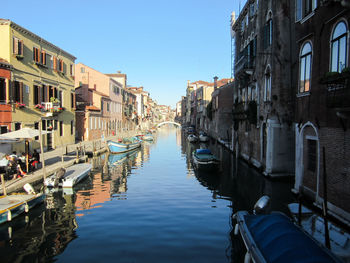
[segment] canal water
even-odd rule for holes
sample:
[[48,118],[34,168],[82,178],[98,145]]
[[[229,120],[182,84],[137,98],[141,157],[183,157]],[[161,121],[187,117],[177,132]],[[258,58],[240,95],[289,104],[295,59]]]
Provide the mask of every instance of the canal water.
[[274,181],[268,180],[241,162],[236,162],[231,153],[219,145],[212,143],[208,145],[221,160],[220,171],[211,174],[194,172],[191,163],[191,151],[204,146],[187,142],[186,137],[179,128],[167,126],[159,130],[153,143],[145,142],[141,149],[121,158],[104,155],[91,160],[95,169],[89,177],[72,190],[58,190],[48,194],[45,204],[32,210],[27,216],[22,216],[7,224],[0,225],[0,244],[1,262],[146,262],[242,262],[243,251],[241,241],[233,235],[232,215],[239,210],[251,210],[258,198],[265,194],[272,196],[272,206],[273,210],[287,211],[286,205],[293,200],[290,190],[292,181]]

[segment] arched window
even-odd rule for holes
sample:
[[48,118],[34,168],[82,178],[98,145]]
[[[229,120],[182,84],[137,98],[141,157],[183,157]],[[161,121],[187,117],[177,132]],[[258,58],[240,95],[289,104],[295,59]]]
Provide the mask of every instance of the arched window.
[[346,66],[347,68],[347,40],[348,36],[347,32],[347,28],[346,24],[342,21],[336,25],[331,38],[331,69],[329,69],[333,72],[341,72]]
[[264,90],[264,101],[271,101],[271,77],[270,66],[268,66],[265,71]]
[[303,46],[300,53],[300,63],[299,68],[300,66],[299,77],[299,93],[307,92],[310,91],[310,90],[311,67],[312,49],[310,42],[306,42]]

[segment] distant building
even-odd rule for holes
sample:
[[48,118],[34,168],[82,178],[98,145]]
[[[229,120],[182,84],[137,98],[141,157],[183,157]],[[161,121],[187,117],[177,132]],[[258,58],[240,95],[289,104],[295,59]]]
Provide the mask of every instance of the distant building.
[[77,124],[77,138],[85,140],[95,140],[100,138],[103,136],[108,136],[116,134],[121,130],[122,124],[122,90],[120,84],[112,78],[96,70],[81,63],[75,65],[76,78],[75,76],[76,93],[78,108],[76,112]]
[[210,121],[208,126],[206,130],[210,135],[211,137],[223,140],[227,142],[231,142],[232,138],[232,130],[233,126],[232,111],[233,100],[234,82],[230,79],[225,79],[217,82],[215,78],[214,83],[214,90],[212,94],[212,97],[209,110],[210,110]]

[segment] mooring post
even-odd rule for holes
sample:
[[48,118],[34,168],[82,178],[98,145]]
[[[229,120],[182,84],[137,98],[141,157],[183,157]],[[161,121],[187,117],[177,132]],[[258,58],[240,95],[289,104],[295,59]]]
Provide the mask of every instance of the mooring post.
[[325,147],[323,147],[323,171],[324,169],[323,176],[323,189],[324,187],[323,209],[324,224],[325,232],[325,244],[328,249],[330,249],[330,242],[328,224],[328,218],[327,197],[327,181],[326,166]]
[[1,180],[3,189],[3,193],[5,197],[7,195],[5,183],[4,176],[4,174],[1,174]]

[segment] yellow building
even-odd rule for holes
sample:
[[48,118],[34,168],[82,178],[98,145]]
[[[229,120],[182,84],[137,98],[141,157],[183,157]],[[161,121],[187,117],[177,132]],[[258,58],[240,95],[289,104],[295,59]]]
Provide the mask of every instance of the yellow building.
[[[12,118],[11,131],[26,127],[39,128],[39,123],[41,120],[43,130],[52,130],[52,133],[43,136],[44,142],[44,148],[49,149],[75,142],[75,104],[74,71],[75,57],[37,35],[9,20],[0,19],[0,57],[6,60],[12,65],[13,69],[10,84],[6,88],[6,103],[11,104]],[[34,142],[32,147],[37,148],[39,143]],[[18,148],[14,150],[19,151],[23,149]]]

